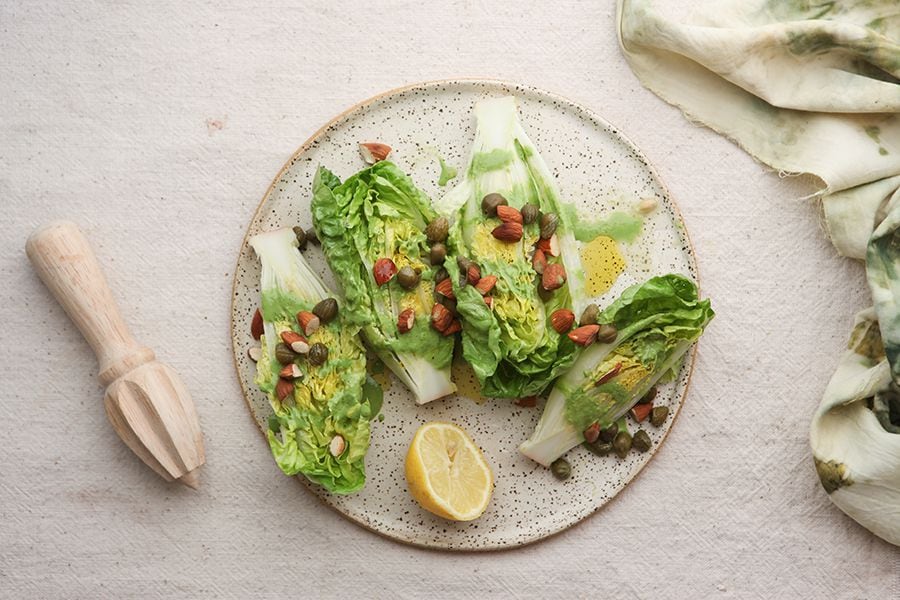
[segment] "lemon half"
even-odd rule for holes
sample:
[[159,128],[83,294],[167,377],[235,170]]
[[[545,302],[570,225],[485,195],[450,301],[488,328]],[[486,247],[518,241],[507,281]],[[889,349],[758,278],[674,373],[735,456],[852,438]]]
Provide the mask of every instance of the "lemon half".
[[483,514],[491,498],[493,490],[493,474],[482,453],[465,431],[453,424],[440,422],[429,422],[419,427],[412,441],[406,457],[405,472],[411,496],[426,510],[447,519],[459,521],[469,521],[477,518]]

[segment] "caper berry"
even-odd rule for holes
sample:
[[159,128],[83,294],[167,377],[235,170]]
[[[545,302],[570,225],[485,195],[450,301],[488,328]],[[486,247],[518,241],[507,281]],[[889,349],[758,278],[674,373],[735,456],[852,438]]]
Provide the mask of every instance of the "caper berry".
[[669,408],[665,406],[656,406],[651,410],[650,419],[651,424],[655,427],[660,427],[664,423],[668,416],[669,412]]
[[606,344],[614,342],[617,338],[618,332],[617,328],[613,325],[609,324],[601,324],[597,334],[597,342]]
[[448,236],[449,226],[448,218],[440,216],[430,222],[427,226],[425,231],[428,242],[431,243],[444,242]]
[[540,212],[538,207],[531,203],[527,203],[521,208],[521,212],[523,223],[527,225],[535,222],[538,220]]
[[559,219],[555,213],[546,213],[541,216],[540,223],[540,238],[547,239],[551,238],[556,231]]
[[613,442],[619,430],[618,425],[614,424],[610,426],[601,430],[599,439],[604,442]]
[[411,267],[408,265],[401,268],[397,274],[397,279],[400,285],[405,289],[410,290],[414,288],[418,285],[421,276]]
[[319,366],[325,363],[328,357],[328,349],[323,343],[318,342],[311,345],[308,355],[308,362],[314,366]]
[[633,447],[640,452],[646,452],[651,448],[652,444],[651,440],[649,436],[646,431],[642,430],[638,430],[635,434],[633,438]]
[[600,456],[605,456],[613,451],[613,446],[611,442],[605,442],[598,439],[598,440],[593,443],[584,443],[585,447],[591,452]]
[[302,227],[296,226],[292,228],[294,233],[297,238],[298,242],[298,249],[302,251],[306,249],[307,245],[307,233]]
[[297,356],[286,343],[280,343],[276,345],[275,352],[275,357],[278,363],[282,365],[292,364]]
[[447,253],[447,249],[444,243],[439,242],[433,244],[430,249],[430,254],[429,258],[432,265],[439,265],[443,264]]
[[562,480],[568,479],[571,474],[571,465],[563,458],[559,458],[552,463],[551,464],[550,469],[552,473],[557,479]]
[[580,318],[579,323],[581,326],[595,324],[599,313],[599,308],[597,304],[589,304],[584,310]]
[[315,305],[312,311],[315,315],[319,317],[321,323],[326,323],[331,321],[337,316],[338,310],[338,306],[337,301],[333,298],[326,298]]
[[306,237],[308,242],[316,245],[320,245],[320,241],[316,232],[314,228],[311,228],[306,231]]
[[482,199],[482,209],[485,214],[490,217],[496,216],[497,212],[497,207],[503,205],[509,205],[505,197],[498,193],[489,193]]
[[648,391],[637,403],[640,404],[645,404],[652,403],[655,398],[657,394],[657,390],[655,386],[652,386]]
[[449,273],[446,268],[442,267],[438,269],[434,276],[435,283],[439,283],[445,279],[449,278]]
[[632,437],[627,431],[620,431],[613,441],[613,447],[616,454],[619,458],[624,458],[630,450],[633,442]]

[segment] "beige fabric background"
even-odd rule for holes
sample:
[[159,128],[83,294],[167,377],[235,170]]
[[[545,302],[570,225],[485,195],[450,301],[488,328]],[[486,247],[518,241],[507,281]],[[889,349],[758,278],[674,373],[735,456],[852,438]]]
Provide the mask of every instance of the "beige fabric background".
[[[437,2],[272,3],[198,2],[0,2],[0,411],[0,598],[298,597],[385,598],[409,597],[884,598],[900,596],[900,551],[869,534],[832,506],[816,481],[807,441],[808,422],[838,358],[853,312],[870,304],[861,266],[836,256],[821,230],[813,202],[793,200],[811,191],[801,180],[780,180],[716,134],[693,125],[638,84],[616,48],[612,2]],[[697,250],[704,293],[712,297],[718,316],[704,337],[686,408],[661,453],[609,507],[565,534],[524,549],[493,554],[448,554],[405,547],[368,533],[321,506],[302,486],[278,473],[244,406],[230,360],[229,303],[233,267],[245,226],[274,174],[299,144],[329,118],[363,98],[410,82],[454,76],[489,76],[533,84],[582,102],[613,122],[647,154],[680,205]],[[22,247],[31,228],[58,216],[78,220],[91,239],[135,334],[181,372],[194,395],[206,437],[208,458],[199,492],[163,483],[131,455],[106,424],[93,355],[29,268]]]

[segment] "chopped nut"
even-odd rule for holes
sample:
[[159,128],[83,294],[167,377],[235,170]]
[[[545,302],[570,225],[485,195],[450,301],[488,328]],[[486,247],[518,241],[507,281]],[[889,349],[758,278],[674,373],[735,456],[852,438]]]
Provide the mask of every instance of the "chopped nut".
[[389,145],[378,142],[360,142],[359,147],[360,153],[363,159],[366,163],[371,165],[381,161],[385,160],[392,150]]

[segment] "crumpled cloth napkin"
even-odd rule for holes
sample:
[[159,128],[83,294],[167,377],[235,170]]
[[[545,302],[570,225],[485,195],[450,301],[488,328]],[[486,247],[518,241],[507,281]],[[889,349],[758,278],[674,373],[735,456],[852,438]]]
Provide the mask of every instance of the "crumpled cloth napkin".
[[669,20],[654,8],[655,0],[618,0],[617,16],[620,45],[629,64],[644,86],[679,108],[690,118],[729,138],[762,163],[782,172],[811,174],[821,180],[820,196],[829,237],[841,255],[864,260],[875,307],[858,313],[848,347],[828,385],[811,426],[811,443],[819,478],[835,504],[868,529],[893,544],[900,545],[900,430],[891,423],[900,413],[900,111],[900,2],[893,0],[710,0],[694,13]]

